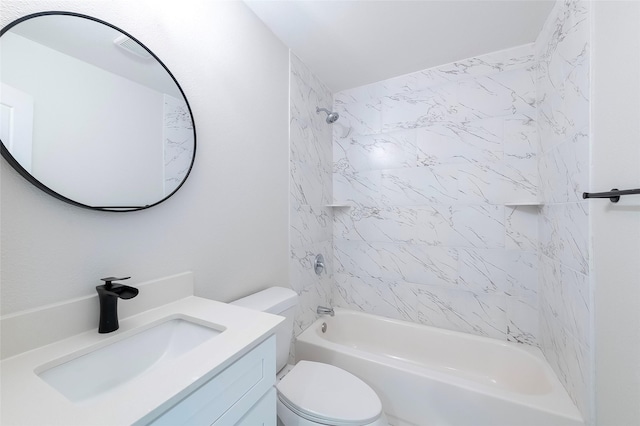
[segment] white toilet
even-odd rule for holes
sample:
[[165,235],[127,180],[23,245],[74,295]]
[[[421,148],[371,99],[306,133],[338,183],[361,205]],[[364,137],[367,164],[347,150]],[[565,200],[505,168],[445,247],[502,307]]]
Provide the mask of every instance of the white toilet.
[[349,372],[328,364],[308,361],[301,361],[293,367],[287,364],[293,329],[294,314],[297,303],[297,294],[289,288],[273,287],[241,299],[231,303],[239,306],[283,316],[287,319],[276,328],[276,367],[282,378],[276,386],[278,397],[277,406],[278,424],[286,426],[316,426],[321,425],[344,426],[388,426],[379,397],[367,384]]

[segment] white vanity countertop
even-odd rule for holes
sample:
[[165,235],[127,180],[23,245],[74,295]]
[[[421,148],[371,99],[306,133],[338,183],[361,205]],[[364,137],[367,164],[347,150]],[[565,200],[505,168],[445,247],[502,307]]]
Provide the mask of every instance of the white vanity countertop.
[[[255,311],[202,298],[192,296],[144,312],[120,321],[120,330],[106,334],[99,334],[96,329],[5,359],[0,364],[2,377],[1,388],[1,410],[0,424],[5,425],[118,425],[143,424],[150,421],[220,372],[269,336],[282,317]],[[70,401],[38,376],[35,372],[44,365],[74,353],[92,348],[105,346],[109,343],[129,337],[172,316],[186,318],[190,317],[201,323],[209,323],[215,328],[226,328],[222,333],[191,351],[172,361],[165,367],[144,373],[135,379],[112,390],[90,399],[74,403]]]

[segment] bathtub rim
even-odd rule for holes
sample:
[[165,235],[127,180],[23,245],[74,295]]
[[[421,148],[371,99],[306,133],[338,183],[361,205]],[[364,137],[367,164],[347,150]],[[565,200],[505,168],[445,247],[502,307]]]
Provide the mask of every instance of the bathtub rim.
[[[573,421],[584,423],[584,419],[575,404],[549,364],[540,348],[518,343],[446,329],[368,313],[345,308],[334,307],[335,317],[320,317],[295,338],[295,344],[299,341],[305,344],[318,346],[346,355],[363,358],[377,365],[390,367],[411,374],[415,374],[448,385],[452,384],[468,391],[488,395],[505,401],[569,419]],[[520,352],[540,365],[552,386],[552,390],[544,394],[522,394],[504,389],[491,387],[471,379],[461,377],[409,363],[405,363],[391,358],[344,345],[323,338],[318,331],[324,321],[334,321],[342,315],[353,315],[365,317],[373,321],[381,321],[415,329],[425,329],[436,334],[457,337],[468,341],[488,343]],[[300,360],[296,357],[296,362]]]

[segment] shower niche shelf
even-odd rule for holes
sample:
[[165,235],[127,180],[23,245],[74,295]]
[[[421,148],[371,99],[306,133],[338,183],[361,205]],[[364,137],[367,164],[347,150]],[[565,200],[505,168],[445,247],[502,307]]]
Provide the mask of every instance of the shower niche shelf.
[[337,208],[350,208],[353,206],[346,204],[334,203],[336,204],[329,204],[325,205],[326,207]]
[[504,204],[507,207],[512,207],[531,206],[540,207],[544,205],[544,203],[539,201],[524,201],[520,202],[508,202]]

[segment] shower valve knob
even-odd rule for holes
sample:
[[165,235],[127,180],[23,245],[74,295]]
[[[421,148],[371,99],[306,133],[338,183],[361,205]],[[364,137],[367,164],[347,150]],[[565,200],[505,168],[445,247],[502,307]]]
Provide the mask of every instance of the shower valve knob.
[[322,255],[323,254],[318,254],[315,259],[314,266],[314,270],[317,275],[321,275],[325,267],[324,263],[324,259]]

